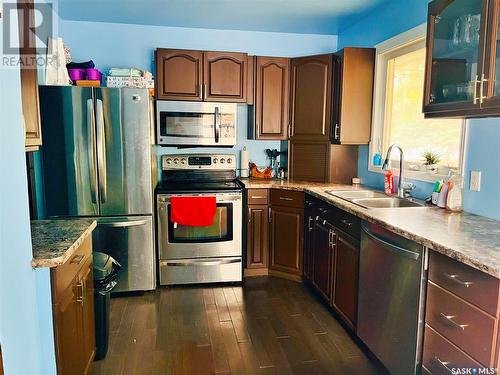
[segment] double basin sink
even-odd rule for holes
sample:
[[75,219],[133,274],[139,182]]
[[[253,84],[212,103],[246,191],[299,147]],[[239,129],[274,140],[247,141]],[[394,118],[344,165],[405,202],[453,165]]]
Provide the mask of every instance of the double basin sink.
[[334,196],[351,202],[362,207],[370,209],[373,208],[420,208],[424,206],[417,202],[411,200],[387,195],[381,192],[366,190],[355,190],[343,191],[329,190],[327,193]]

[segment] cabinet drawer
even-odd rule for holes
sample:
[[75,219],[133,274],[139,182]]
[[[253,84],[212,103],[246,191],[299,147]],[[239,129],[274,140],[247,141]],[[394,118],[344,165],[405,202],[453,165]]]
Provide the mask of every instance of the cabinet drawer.
[[304,209],[304,204],[305,196],[303,192],[289,190],[285,190],[271,189],[271,205],[290,207],[300,208]]
[[332,218],[334,226],[340,229],[346,233],[359,240],[361,236],[361,220],[357,217],[353,215],[334,206],[330,206],[332,207]]
[[248,205],[267,205],[268,203],[268,193],[269,189],[249,189],[248,191],[248,195],[247,199]]
[[423,366],[427,372],[423,371],[424,375],[426,373],[436,375],[449,375],[454,369],[463,368],[480,368],[484,367],[481,365],[440,335],[426,324],[425,329],[424,343],[423,360]]
[[427,300],[426,323],[476,360],[486,366],[490,365],[494,352],[496,332],[496,319],[474,306],[462,300],[451,293],[430,282],[428,283]]
[[500,285],[499,281],[493,277],[436,252],[431,252],[429,262],[429,279],[444,288],[448,290],[495,316],[498,316],[499,284]]
[[85,266],[92,262],[92,237],[90,234],[76,250],[72,256],[63,264],[51,270],[53,294],[54,295],[53,302],[55,303],[57,299],[70,285],[80,270]]

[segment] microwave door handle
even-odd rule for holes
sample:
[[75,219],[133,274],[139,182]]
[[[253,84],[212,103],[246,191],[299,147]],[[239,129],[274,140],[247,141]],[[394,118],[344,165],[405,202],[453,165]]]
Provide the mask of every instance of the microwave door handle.
[[215,107],[215,115],[214,113],[215,121],[214,127],[215,131],[215,143],[219,143],[220,131],[220,112],[219,107]]

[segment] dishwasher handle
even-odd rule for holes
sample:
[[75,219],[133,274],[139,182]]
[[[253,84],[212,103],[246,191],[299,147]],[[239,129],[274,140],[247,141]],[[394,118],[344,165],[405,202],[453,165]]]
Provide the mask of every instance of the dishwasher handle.
[[415,252],[401,247],[393,244],[382,239],[367,230],[366,228],[362,227],[363,232],[369,237],[373,240],[382,244],[388,248],[388,249],[397,254],[406,257],[416,260],[420,257],[420,253]]

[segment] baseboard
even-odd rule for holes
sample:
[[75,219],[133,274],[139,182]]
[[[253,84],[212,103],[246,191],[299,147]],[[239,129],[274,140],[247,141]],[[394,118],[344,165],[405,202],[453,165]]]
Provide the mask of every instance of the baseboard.
[[244,277],[266,276],[268,275],[268,269],[266,268],[259,268],[251,269],[245,268],[244,271]]

